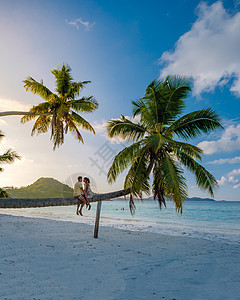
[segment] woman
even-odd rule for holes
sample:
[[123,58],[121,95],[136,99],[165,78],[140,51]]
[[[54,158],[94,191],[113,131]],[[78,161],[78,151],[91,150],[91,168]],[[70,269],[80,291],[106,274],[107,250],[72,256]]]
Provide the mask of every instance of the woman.
[[89,198],[93,197],[92,196],[92,192],[90,186],[90,179],[86,177],[84,177],[84,190],[85,198],[87,203],[86,204],[86,208],[87,206],[89,211],[91,208],[90,201],[89,203]]

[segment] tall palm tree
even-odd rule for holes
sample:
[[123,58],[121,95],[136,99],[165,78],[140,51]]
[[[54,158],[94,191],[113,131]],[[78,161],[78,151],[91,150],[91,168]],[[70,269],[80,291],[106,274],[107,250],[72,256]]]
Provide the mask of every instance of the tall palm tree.
[[[93,96],[78,98],[80,92],[84,86],[91,81],[75,82],[71,75],[71,68],[63,63],[62,67],[59,69],[54,69],[51,71],[56,80],[56,93],[54,93],[45,86],[42,81],[38,82],[30,76],[24,82],[26,91],[29,91],[42,97],[46,101],[30,108],[31,115],[25,115],[21,120],[22,124],[30,120],[37,118],[32,130],[32,135],[35,133],[46,133],[50,127],[51,129],[51,138],[54,144],[54,148],[64,143],[64,135],[69,131],[73,133],[79,141],[83,143],[83,139],[78,127],[95,133],[93,128],[83,117],[78,114],[80,112],[90,112],[95,111],[98,107],[98,103]],[[42,114],[39,116],[33,114],[35,114]]]
[[24,115],[21,120],[22,123],[35,119],[36,120],[32,130],[32,135],[35,133],[44,133],[51,129],[51,138],[54,144],[53,149],[54,149],[64,143],[64,135],[69,131],[73,133],[79,141],[83,142],[82,136],[78,128],[81,128],[95,133],[94,129],[79,113],[83,112],[87,113],[95,111],[98,107],[98,103],[94,97],[92,96],[78,98],[81,91],[86,84],[90,83],[90,81],[77,82],[73,81],[71,74],[71,68],[63,63],[62,67],[59,69],[54,69],[51,71],[56,80],[56,93],[53,92],[44,85],[43,81],[39,82],[30,77],[23,81],[26,90],[38,95],[44,99],[44,102],[32,107],[29,112],[14,111],[4,112],[0,112],[0,116],[17,115]]
[[[122,150],[116,155],[112,165],[108,173],[108,182],[112,184],[125,169],[129,168],[128,172],[125,179],[124,188],[131,188],[130,207],[133,212],[135,207],[131,196],[141,197],[143,192],[149,194],[150,192],[150,176],[152,173],[152,190],[154,198],[158,200],[161,208],[162,204],[166,205],[164,199],[170,199],[174,200],[177,211],[182,213],[182,204],[187,197],[187,186],[185,177],[183,175],[185,169],[187,169],[195,175],[197,186],[202,189],[208,191],[212,197],[214,194],[214,189],[217,185],[217,180],[196,160],[201,160],[201,154],[204,152],[198,147],[183,141],[195,138],[201,134],[209,132],[222,127],[219,116],[210,108],[196,111],[183,115],[182,114],[185,105],[184,100],[189,94],[191,90],[189,82],[187,78],[180,76],[175,76],[171,77],[167,77],[166,80],[155,80],[148,86],[144,97],[132,102],[133,108],[133,117],[140,117],[140,122],[135,122],[122,116],[120,119],[109,121],[107,127],[109,138],[119,136],[125,140],[131,142],[131,145]],[[180,139],[176,141],[176,137]]]
[[[8,149],[4,154],[0,155],[0,164],[7,163],[12,163],[16,160],[14,159],[20,159],[20,156],[14,151],[10,149]],[[6,198],[10,196],[7,193],[7,192],[0,188],[0,198]],[[2,139],[4,135],[3,135],[0,130],[0,140]],[[0,172],[4,171],[3,170],[2,166],[1,168],[0,166]]]

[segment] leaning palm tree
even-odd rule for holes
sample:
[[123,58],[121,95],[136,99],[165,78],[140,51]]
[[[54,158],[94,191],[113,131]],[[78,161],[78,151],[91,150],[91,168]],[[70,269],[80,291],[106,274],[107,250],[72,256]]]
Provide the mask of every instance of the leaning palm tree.
[[32,107],[29,112],[16,112],[12,111],[8,112],[1,112],[0,116],[17,115],[24,115],[21,120],[22,123],[35,119],[36,119],[32,131],[32,135],[47,132],[50,128],[51,132],[51,138],[54,144],[53,149],[54,149],[64,143],[64,135],[69,131],[73,133],[79,141],[83,142],[83,138],[79,130],[81,128],[95,133],[94,128],[78,113],[87,113],[95,111],[98,107],[98,103],[93,96],[78,98],[81,91],[86,84],[90,83],[90,81],[77,82],[73,81],[71,74],[71,68],[63,63],[62,67],[59,69],[54,69],[51,71],[56,80],[56,92],[54,93],[44,85],[42,81],[40,83],[31,77],[29,77],[23,81],[25,85],[24,86],[26,90],[38,95],[44,99],[44,102]]
[[[4,154],[0,155],[0,164],[7,163],[12,163],[16,160],[14,159],[20,159],[20,156],[14,151],[10,149],[8,149]],[[6,198],[10,196],[7,193],[7,192],[0,188],[0,198]],[[3,135],[0,130],[0,140],[2,139],[4,135]],[[4,171],[2,170],[4,169],[0,167],[0,172]]]
[[130,188],[131,192],[130,201],[130,206],[132,213],[135,207],[132,198],[133,196],[142,197],[142,192],[149,194],[151,189],[150,184],[152,179],[152,191],[154,198],[158,200],[161,208],[162,204],[166,205],[164,199],[170,199],[174,200],[177,211],[182,213],[182,204],[187,197],[187,186],[185,177],[183,175],[184,169],[188,169],[195,175],[197,186],[202,189],[208,191],[212,197],[214,194],[214,189],[217,185],[217,180],[196,160],[201,160],[201,154],[204,152],[198,147],[188,143],[182,140],[193,139],[203,133],[207,133],[221,127],[219,116],[210,108],[196,111],[183,115],[182,114],[185,105],[184,100],[189,94],[191,90],[189,82],[187,78],[179,76],[167,77],[165,81],[159,80],[155,80],[148,86],[144,97],[132,102],[133,106],[133,118],[138,116],[140,120],[137,123],[123,116],[119,119],[109,121],[107,127],[108,134],[110,138],[118,136],[132,144],[119,152],[115,157],[107,176],[109,183],[113,183],[124,170],[129,168],[128,172],[125,179],[124,188]]

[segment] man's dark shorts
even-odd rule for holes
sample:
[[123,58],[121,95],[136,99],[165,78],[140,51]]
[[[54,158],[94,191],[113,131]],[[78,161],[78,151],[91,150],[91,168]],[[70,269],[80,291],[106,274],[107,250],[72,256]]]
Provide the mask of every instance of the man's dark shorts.
[[75,196],[73,197],[78,199],[78,204],[83,204],[84,197],[81,195],[77,195],[79,196]]

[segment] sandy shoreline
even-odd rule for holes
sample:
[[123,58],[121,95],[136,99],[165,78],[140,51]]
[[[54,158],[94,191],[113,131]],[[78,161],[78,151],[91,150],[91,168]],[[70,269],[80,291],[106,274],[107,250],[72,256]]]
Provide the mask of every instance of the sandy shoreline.
[[[240,228],[236,231],[237,223],[235,228],[224,228],[219,220],[216,222],[215,226],[202,225],[197,223],[189,225],[182,222],[177,223],[175,218],[164,220],[159,218],[158,222],[150,220],[144,220],[144,218],[129,218],[130,213],[128,210],[128,215],[123,216],[121,213],[112,217],[106,216],[102,212],[101,216],[100,227],[104,226],[114,228],[133,231],[148,232],[176,236],[186,236],[206,239],[214,241],[232,242],[240,243]],[[31,208],[19,209],[0,209],[0,214],[15,216],[19,216],[37,218],[41,218],[59,221],[67,221],[82,224],[94,225],[96,213],[94,208],[90,211],[84,211],[84,216],[80,217],[76,215],[76,206],[60,207]]]
[[100,239],[93,239],[93,226],[91,225],[35,218],[15,217],[0,214],[0,299],[7,299],[165,299],[240,299],[240,245],[236,243],[229,243],[182,236],[171,236],[151,233],[123,230],[107,227],[100,227]]

